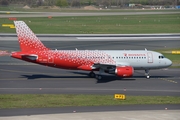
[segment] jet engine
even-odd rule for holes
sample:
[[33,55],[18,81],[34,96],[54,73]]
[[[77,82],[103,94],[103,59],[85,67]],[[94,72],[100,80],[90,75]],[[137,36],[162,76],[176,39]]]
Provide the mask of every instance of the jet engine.
[[132,76],[134,72],[134,71],[133,67],[129,66],[122,66],[120,67],[116,67],[115,72],[115,73],[117,76],[125,78],[126,77],[132,77]]

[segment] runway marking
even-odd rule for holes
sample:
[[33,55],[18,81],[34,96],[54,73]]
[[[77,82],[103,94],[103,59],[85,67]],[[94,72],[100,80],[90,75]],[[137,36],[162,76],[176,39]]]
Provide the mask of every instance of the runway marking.
[[177,37],[175,36],[171,37],[165,36],[167,37],[75,37],[79,40],[109,40],[109,39],[113,40],[111,39],[116,40],[123,40],[128,39],[135,40],[139,39],[137,40],[151,39],[158,39],[156,38],[167,39],[168,38],[169,39],[173,38],[178,39],[180,38],[179,36]]
[[175,81],[170,79],[162,78],[158,78],[161,80],[173,83],[177,84],[178,82]]

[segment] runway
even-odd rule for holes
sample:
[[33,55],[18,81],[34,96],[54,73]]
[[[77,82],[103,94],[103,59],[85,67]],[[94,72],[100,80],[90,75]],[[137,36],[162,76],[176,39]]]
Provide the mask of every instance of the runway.
[[88,78],[88,72],[79,71],[63,70],[56,69],[37,65],[0,65],[0,93],[2,94],[6,93],[11,94],[35,94],[33,93],[42,94],[109,94],[122,93],[127,95],[131,95],[158,96],[180,96],[180,81],[179,69],[173,69],[157,70],[151,71],[151,79],[146,79],[144,76],[144,71],[136,71],[133,78],[129,78],[123,79],[110,75],[105,75],[104,80],[98,81],[93,78]]
[[[65,70],[47,67],[25,62],[11,58],[8,56],[0,57],[0,93],[7,93],[24,94],[28,93],[33,94],[33,93],[44,94],[102,94],[108,94],[123,93],[127,95],[146,95],[157,96],[155,95],[164,96],[180,96],[180,74],[180,69],[172,69],[152,70],[150,71],[151,79],[146,79],[144,75],[144,71],[135,71],[134,77],[123,79],[115,76],[105,74],[105,78],[101,81],[97,81],[96,79],[88,77],[88,72],[82,71]],[[103,43],[100,41],[76,41],[72,42],[68,41],[42,41],[46,46],[52,49],[76,49],[74,48],[83,49],[93,50],[100,49],[98,50],[109,49],[117,50],[122,49],[129,49],[133,50],[140,49],[145,49],[153,50],[162,49],[179,48],[180,40],[159,40],[155,41],[153,40],[137,41],[139,40],[134,41],[132,40],[124,41],[104,41]],[[17,41],[6,41],[2,40],[0,46],[1,50],[15,51],[19,51],[19,46]]]
[[[25,93],[34,94],[102,94],[114,95],[116,93],[121,93],[127,95],[159,96],[180,96],[180,69],[168,69],[154,70],[150,71],[151,79],[146,79],[144,76],[144,71],[136,71],[133,77],[131,78],[122,79],[115,76],[105,74],[105,79],[102,81],[98,81],[93,78],[88,78],[88,72],[82,71],[65,70],[47,67],[25,62],[18,60],[12,58],[8,56],[0,56],[0,94],[27,94]],[[180,107],[179,105],[132,105],[128,106],[109,106],[87,107],[76,107],[54,108],[43,108],[21,109],[0,109],[0,119],[6,120],[11,119],[24,119],[24,116],[27,120],[36,119],[46,119],[50,118],[73,119],[68,116],[72,116],[74,120],[75,119],[108,119],[127,119],[131,118],[139,120],[140,119],[153,119],[160,118],[165,119],[172,118],[179,119],[178,115]],[[60,41],[56,40],[52,41],[43,40],[42,42],[48,47],[52,49],[73,49],[77,48],[81,50],[106,50],[110,49],[115,50],[132,49],[130,50],[145,49],[153,50],[166,49],[179,48],[180,42],[179,40],[163,40],[155,39],[151,40],[147,39],[143,40],[119,40],[111,41],[113,40],[101,41],[65,41],[69,37],[59,37]],[[6,37],[0,39],[0,50],[15,51],[19,51],[19,44],[17,40],[11,39],[6,40],[5,41]],[[169,111],[165,112],[166,107]],[[72,40],[77,37],[71,37]]]
[[[73,50],[76,48],[80,50],[142,50],[146,48],[146,49],[151,50],[157,50],[168,49],[179,48],[180,42],[180,34],[178,38],[178,39],[159,40],[158,38],[152,40],[150,39],[140,39],[139,41],[139,37],[135,37],[137,38],[133,40],[127,40],[120,39],[112,40],[109,37],[109,39],[105,41],[97,41],[100,39],[96,39],[92,41],[90,40],[77,40],[77,37],[68,37],[70,36],[64,37],[46,37],[46,40],[40,38],[40,39],[43,43],[46,46],[51,49],[66,50],[68,49]],[[12,37],[0,37],[0,50],[14,51],[18,51],[20,48],[19,49],[19,44],[16,36]],[[72,41],[71,39],[76,39],[76,41]]]

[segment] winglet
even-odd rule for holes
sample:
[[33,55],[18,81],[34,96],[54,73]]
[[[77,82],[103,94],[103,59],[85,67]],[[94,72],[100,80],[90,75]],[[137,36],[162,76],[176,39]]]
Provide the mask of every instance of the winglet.
[[15,26],[17,35],[18,37],[19,42],[21,50],[22,51],[27,51],[36,49],[37,50],[48,50],[48,48],[46,48],[43,44],[32,31],[26,24],[24,21],[14,21]]

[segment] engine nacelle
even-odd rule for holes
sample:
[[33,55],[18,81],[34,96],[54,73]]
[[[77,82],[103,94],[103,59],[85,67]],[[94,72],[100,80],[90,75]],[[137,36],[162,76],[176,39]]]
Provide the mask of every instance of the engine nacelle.
[[123,66],[119,67],[116,67],[115,73],[117,76],[125,78],[126,77],[132,77],[132,76],[134,72],[134,71],[133,67],[129,66]]

